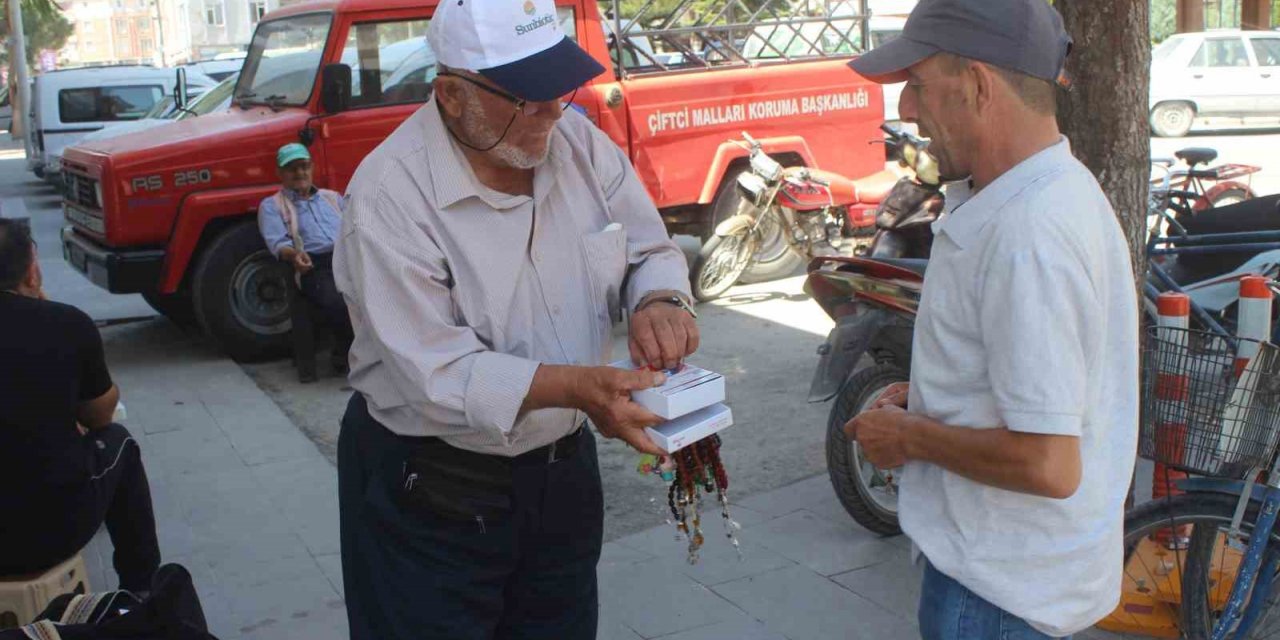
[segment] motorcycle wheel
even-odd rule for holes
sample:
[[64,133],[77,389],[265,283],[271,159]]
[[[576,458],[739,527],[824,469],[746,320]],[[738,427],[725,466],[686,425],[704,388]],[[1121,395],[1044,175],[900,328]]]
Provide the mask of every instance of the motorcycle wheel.
[[901,534],[897,513],[897,469],[885,470],[877,469],[863,458],[859,445],[844,434],[843,426],[860,412],[867,410],[885,389],[895,383],[908,381],[908,376],[902,369],[890,364],[880,364],[859,370],[845,385],[833,406],[829,417],[826,442],[826,451],[829,475],[835,492],[843,507],[858,524],[875,533],[886,536]]
[[739,279],[744,283],[757,283],[775,280],[795,274],[806,262],[804,258],[792,250],[784,235],[787,231],[784,220],[777,208],[769,208],[759,226],[760,239],[759,248]]
[[691,288],[694,296],[700,303],[716,299],[736,283],[750,263],[755,250],[754,235],[746,231],[730,236],[713,236],[704,243],[693,265],[691,272]]

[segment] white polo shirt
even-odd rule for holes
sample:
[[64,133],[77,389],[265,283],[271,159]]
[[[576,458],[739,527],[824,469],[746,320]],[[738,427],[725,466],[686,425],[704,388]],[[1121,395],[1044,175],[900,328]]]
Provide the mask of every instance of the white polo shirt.
[[1111,207],[1091,173],[1071,155],[1066,138],[1014,167],[975,195],[948,190],[949,212],[934,224],[935,238],[914,334],[909,409],[952,426],[967,428],[1005,427],[1021,432],[1078,436],[1084,473],[1077,493],[1062,501],[985,486],[925,462],[909,462],[902,475],[899,505],[901,526],[936,568],[995,605],[1024,619],[1043,632],[1060,637],[1085,629],[1111,612],[1119,601],[1122,572],[1123,505],[1135,462],[1139,395],[1137,294],[1127,244]]

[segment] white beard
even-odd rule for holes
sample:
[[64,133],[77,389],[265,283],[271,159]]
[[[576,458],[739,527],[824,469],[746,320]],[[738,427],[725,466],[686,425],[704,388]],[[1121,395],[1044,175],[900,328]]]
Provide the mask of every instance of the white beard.
[[[532,154],[504,140],[487,152],[504,164],[516,169],[533,169],[544,163],[549,155],[549,131],[548,140],[540,154]],[[486,123],[477,118],[468,118],[464,116],[461,123],[463,132],[472,144],[480,145],[497,139],[504,132],[495,130]],[[465,91],[466,99],[466,112],[475,113],[483,113],[483,108],[476,93],[477,90],[468,86]]]

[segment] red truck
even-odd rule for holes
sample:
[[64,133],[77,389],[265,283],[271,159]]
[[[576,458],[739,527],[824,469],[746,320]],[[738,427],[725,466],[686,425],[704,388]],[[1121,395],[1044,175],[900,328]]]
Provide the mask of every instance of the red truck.
[[[196,322],[236,359],[251,360],[281,353],[288,343],[288,271],[268,254],[254,221],[258,202],[278,189],[273,157],[280,145],[299,140],[311,148],[318,185],[342,191],[364,156],[429,97],[435,61],[423,37],[437,0],[320,0],[276,10],[258,25],[228,112],[182,120],[165,126],[68,149],[64,155],[66,227],[62,235],[64,258],[96,284],[114,293],[141,293],[158,311],[180,322]],[[883,150],[869,143],[882,139],[883,101],[880,87],[856,75],[845,64],[866,36],[865,21],[858,17],[778,17],[769,22],[733,23],[733,11],[720,12],[717,24],[660,30],[645,32],[626,20],[601,17],[615,2],[556,0],[558,18],[568,34],[609,69],[575,94],[573,103],[626,151],[672,232],[706,237],[715,224],[737,210],[736,175],[745,167],[747,151],[733,141],[746,129],[776,158],[858,178],[883,169]],[[628,34],[616,48],[612,33]]]

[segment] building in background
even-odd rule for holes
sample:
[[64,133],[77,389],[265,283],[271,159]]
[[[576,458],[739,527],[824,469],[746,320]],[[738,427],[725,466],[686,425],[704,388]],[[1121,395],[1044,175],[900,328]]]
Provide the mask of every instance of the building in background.
[[258,22],[264,15],[280,6],[279,0],[162,0],[175,5],[175,14],[185,15],[190,54],[189,60],[204,60],[211,59],[220,54],[242,53],[246,51]]
[[60,67],[100,64],[146,64],[169,66],[245,53],[259,19],[279,6],[297,2],[275,0],[67,0],[63,5],[75,31],[57,57]]

